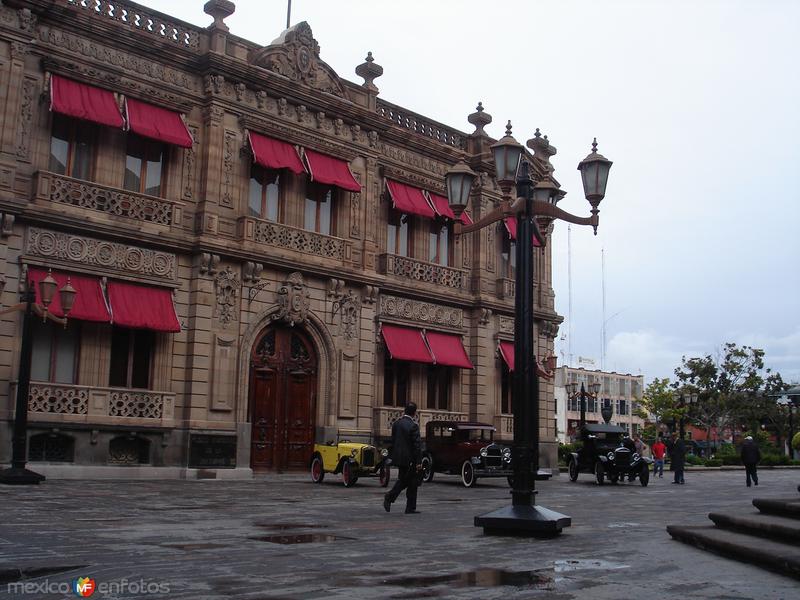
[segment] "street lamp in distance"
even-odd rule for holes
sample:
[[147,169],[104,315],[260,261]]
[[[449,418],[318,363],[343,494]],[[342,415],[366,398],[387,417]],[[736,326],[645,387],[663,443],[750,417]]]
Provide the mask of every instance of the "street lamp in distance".
[[[454,236],[477,231],[509,216],[517,217],[514,344],[515,362],[512,384],[512,400],[514,423],[514,439],[512,447],[513,480],[512,505],[475,517],[474,525],[483,528],[485,534],[512,534],[551,536],[559,534],[563,528],[572,525],[570,517],[535,504],[535,478],[539,464],[539,384],[534,350],[533,285],[533,237],[544,247],[546,239],[538,223],[546,226],[556,218],[579,225],[591,225],[597,231],[599,204],[604,197],[611,162],[598,153],[595,139],[592,151],[577,167],[581,172],[585,195],[591,206],[591,217],[577,217],[555,206],[563,194],[554,184],[548,171],[537,181],[532,180],[530,165],[523,155],[524,148],[512,137],[510,120],[505,136],[491,146],[497,181],[504,197],[499,206],[471,225],[461,226],[460,217],[468,202],[476,175],[463,161],[448,171],[445,177],[449,204],[455,216]],[[510,196],[516,186],[516,199]],[[536,142],[541,142],[537,129]]]
[[[68,280],[60,290],[50,271],[47,276],[39,282],[39,298],[42,306],[36,305],[36,294],[33,283],[28,281],[20,302],[0,312],[0,315],[16,311],[23,312],[22,336],[12,443],[12,460],[11,467],[0,471],[0,484],[19,485],[39,484],[45,477],[26,468],[27,456],[27,420],[28,402],[32,361],[33,338],[32,326],[35,313],[45,320],[49,319],[67,326],[67,317],[73,306],[77,293]],[[64,317],[60,318],[48,311],[57,290]]]
[[[679,397],[679,406],[682,410],[688,407],[697,403],[698,399],[698,394],[693,392],[686,394],[682,392]],[[679,435],[680,439],[684,439],[685,433],[685,426],[686,416],[684,412],[682,411],[679,423]]]
[[572,382],[565,385],[567,391],[568,399],[573,399],[580,398],[580,422],[579,426],[582,430],[585,424],[586,400],[587,397],[592,399],[597,400],[601,386],[599,382],[596,382],[589,384],[590,392],[586,391],[584,383],[581,382],[579,392],[577,382]]

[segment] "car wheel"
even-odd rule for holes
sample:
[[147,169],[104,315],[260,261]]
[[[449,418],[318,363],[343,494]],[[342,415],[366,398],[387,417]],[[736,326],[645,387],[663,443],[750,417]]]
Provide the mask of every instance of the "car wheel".
[[312,460],[310,470],[311,478],[314,483],[320,483],[323,481],[325,473],[322,459],[320,455],[315,455]]
[[381,468],[379,474],[379,479],[381,487],[387,487],[390,481],[391,477],[390,468],[388,465],[384,464]]
[[578,479],[579,473],[577,461],[575,459],[571,459],[569,463],[568,469],[569,477],[570,481],[574,482]]
[[476,485],[477,479],[475,475],[474,468],[470,460],[468,460],[463,463],[461,471],[462,478],[462,482],[465,487],[473,487]]
[[598,485],[604,485],[604,468],[601,462],[597,461],[595,464],[595,471],[594,469],[596,480]]
[[432,481],[434,477],[433,463],[432,458],[428,455],[423,457],[421,462],[423,474],[423,482],[427,483]]
[[348,462],[345,462],[342,467],[342,476],[345,487],[350,487],[355,484],[357,480],[352,463]]
[[647,464],[645,464],[642,469],[639,475],[640,483],[642,487],[646,487],[648,485],[650,476],[650,472]]

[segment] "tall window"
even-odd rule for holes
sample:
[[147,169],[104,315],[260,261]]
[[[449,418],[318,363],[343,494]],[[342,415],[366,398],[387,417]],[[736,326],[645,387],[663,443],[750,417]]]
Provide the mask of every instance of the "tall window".
[[165,149],[162,143],[132,134],[128,135],[125,175],[123,188],[130,191],[155,196],[160,196],[162,191],[163,171],[165,159]]
[[387,253],[403,256],[409,256],[409,227],[410,215],[405,214],[390,208],[388,218]]
[[429,237],[429,262],[447,266],[451,263],[450,231],[451,226],[438,220],[431,221],[431,227]]
[[334,188],[318,184],[313,182],[308,182],[305,205],[304,229],[327,235],[332,235],[334,228],[332,221],[333,217],[332,203],[335,195]]
[[95,129],[92,124],[55,114],[53,120],[50,148],[49,170],[58,174],[85,180],[91,179],[95,139]]
[[587,412],[596,413],[598,410],[598,404],[597,399],[591,398],[587,396],[586,401],[586,407]]
[[427,369],[427,408],[432,409],[449,410],[449,404],[451,373],[451,368],[439,365],[429,365]]
[[401,407],[406,405],[408,401],[408,385],[410,377],[410,371],[409,364],[405,362],[392,360],[387,354],[384,364],[384,405]]
[[278,223],[280,216],[280,170],[266,169],[254,164],[251,169],[251,175],[249,193],[249,215],[255,217],[272,221]]
[[508,368],[504,361],[501,367],[502,371],[501,376],[501,414],[512,414],[512,386],[513,374]]
[[155,337],[153,332],[149,330],[124,328],[115,326],[112,331],[111,368],[110,367],[109,385],[113,387],[120,387],[150,389],[151,366]]
[[499,236],[501,241],[500,260],[500,276],[505,278],[514,279],[516,267],[516,242],[509,237],[505,231],[501,231]]
[[618,402],[618,414],[621,415],[627,415],[628,413],[628,402],[625,400],[620,399]]
[[44,323],[38,319],[33,319],[33,343],[31,369],[31,379],[36,381],[73,384],[77,382],[77,372],[79,341],[79,325],[73,319],[66,328],[50,321]]

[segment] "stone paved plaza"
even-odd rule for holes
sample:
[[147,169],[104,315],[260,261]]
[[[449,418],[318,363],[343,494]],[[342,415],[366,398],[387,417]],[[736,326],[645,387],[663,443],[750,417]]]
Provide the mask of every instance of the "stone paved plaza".
[[[354,488],[344,488],[339,477],[329,475],[321,486],[311,483],[306,474],[275,475],[250,481],[48,481],[37,487],[0,487],[0,597],[33,598],[75,598],[73,593],[42,594],[42,583],[63,584],[79,576],[93,577],[98,586],[118,584],[110,593],[95,592],[93,598],[247,599],[518,598],[572,599],[681,598],[756,600],[800,598],[798,581],[695,549],[672,540],[664,529],[667,524],[706,524],[710,510],[752,512],[752,497],[796,497],[799,470],[763,470],[760,488],[745,488],[743,471],[688,472],[686,486],[670,485],[667,476],[643,489],[638,483],[598,487],[587,474],[572,484],[565,475],[538,484],[540,504],[572,516],[573,525],[558,538],[546,540],[488,537],[472,524],[474,516],[510,502],[505,480],[481,480],[475,489],[464,489],[456,477],[440,476],[420,490],[419,515],[403,515],[401,499],[389,515],[381,508],[382,492],[376,479],[361,479]],[[21,583],[40,584],[39,591],[20,592],[7,586],[22,571]],[[136,588],[142,583],[161,592],[146,594]]]

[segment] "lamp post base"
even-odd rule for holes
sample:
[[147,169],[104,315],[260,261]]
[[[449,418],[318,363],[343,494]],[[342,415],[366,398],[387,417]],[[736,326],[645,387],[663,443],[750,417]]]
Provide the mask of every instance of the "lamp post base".
[[474,522],[475,527],[484,527],[484,534],[491,535],[512,535],[538,537],[552,537],[561,533],[562,528],[571,526],[571,517],[537,505],[512,505],[475,517]]
[[0,484],[13,485],[33,485],[45,480],[45,476],[42,475],[29,470],[25,468],[12,467],[0,471]]

